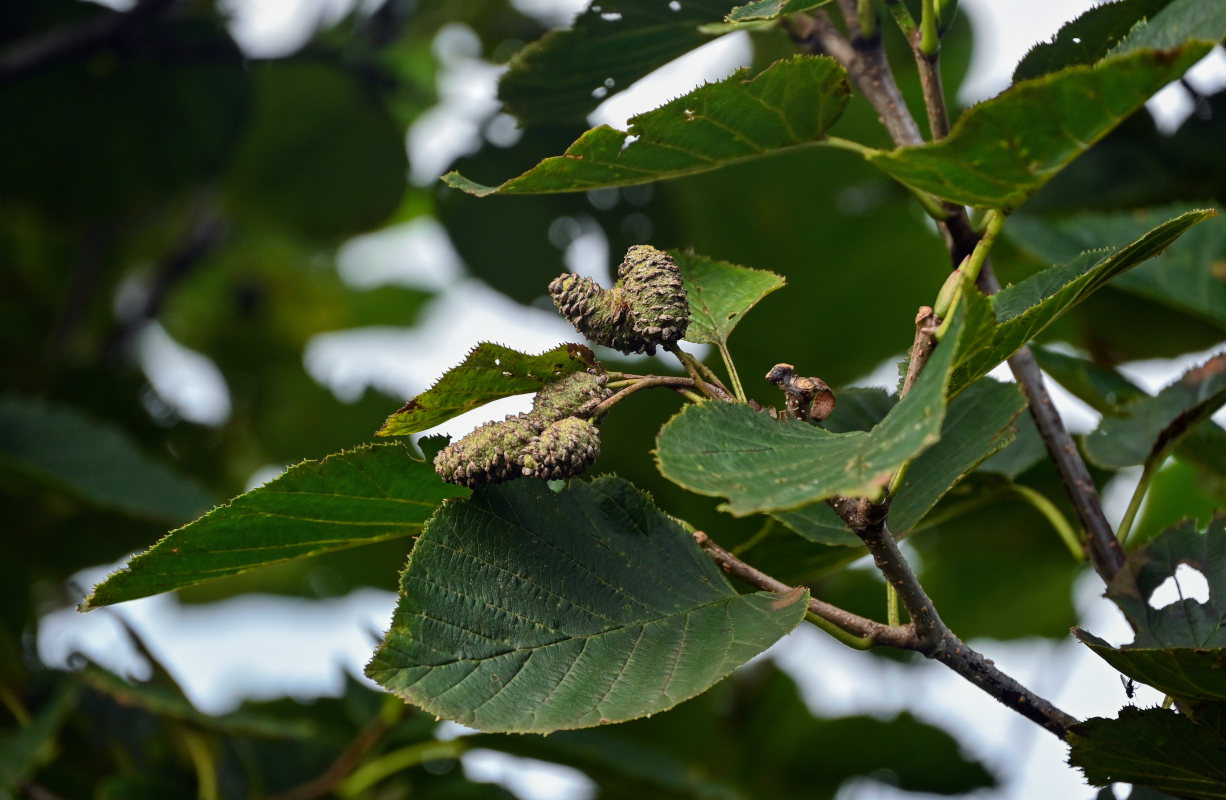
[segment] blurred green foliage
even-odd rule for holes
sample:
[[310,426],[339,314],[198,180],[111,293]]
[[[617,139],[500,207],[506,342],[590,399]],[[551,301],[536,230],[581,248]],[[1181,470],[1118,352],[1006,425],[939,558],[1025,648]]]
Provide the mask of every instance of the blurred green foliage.
[[[928,792],[961,793],[993,782],[940,731],[910,718],[888,725],[873,719],[818,720],[805,710],[788,679],[767,667],[730,682],[673,714],[619,728],[536,739],[483,736],[469,744],[440,742],[436,722],[351,680],[342,698],[252,703],[227,716],[202,715],[136,637],[154,677],[138,683],[82,661],[69,671],[40,664],[35,646],[41,616],[81,599],[70,577],[151,543],[206,501],[242,493],[256,472],[361,445],[404,400],[370,389],[346,403],[306,372],[303,351],[318,334],[376,326],[409,329],[436,291],[392,285],[359,290],[339,277],[336,251],[349,237],[423,217],[440,222],[471,275],[520,303],[541,305],[576,230],[599,231],[613,265],[629,245],[644,242],[780,273],[789,282],[745,318],[728,344],[752,397],[775,404],[775,390],[758,377],[782,360],[839,388],[898,358],[911,342],[915,307],[933,300],[948,271],[946,248],[910,194],[852,153],[806,150],[657,185],[575,195],[478,199],[437,185],[410,183],[405,133],[437,103],[446,60],[439,31],[471,30],[479,59],[503,64],[546,29],[509,0],[391,0],[341,19],[286,56],[252,58],[238,48],[219,3],[142,0],[127,14],[76,0],[0,4],[0,496],[0,798],[42,792],[66,797],[277,796],[505,798],[506,790],[469,781],[455,759],[471,745],[573,765],[597,782],[600,797],[827,797],[856,775]],[[1018,438],[912,531],[923,577],[951,626],[965,636],[1063,636],[1074,621],[1069,590],[1083,568],[1003,477],[1040,492],[1072,519],[1049,465],[1036,462],[1033,431]],[[1142,108],[1023,204],[994,260],[1003,281],[1012,283],[1084,249],[1117,244],[1184,209],[1223,201],[1224,93],[1195,98],[1198,112],[1167,136]],[[1043,334],[1087,354],[1102,371],[1130,358],[1175,356],[1226,339],[1221,304],[1226,224],[1219,217],[1170,249],[1165,259],[1188,280],[1164,281],[1146,270],[1093,297]],[[703,499],[660,480],[651,456],[656,431],[681,405],[674,396],[643,394],[631,414],[612,414],[597,468],[651,488],[658,504],[781,578],[811,581],[823,598],[869,614],[880,610],[880,583],[860,571],[832,573],[855,549],[817,544],[759,516],[733,520]],[[541,75],[530,70],[503,84],[503,95],[532,110],[518,141],[496,135],[496,114],[475,123],[483,135],[449,167],[496,184],[561,151],[585,130],[586,82],[559,107],[531,101]],[[199,602],[257,590],[318,598],[372,585],[392,591],[409,542],[401,539],[236,576],[182,594]],[[212,361],[226,381],[230,412],[211,425],[191,421],[153,386],[139,355],[153,324]],[[1184,453],[1158,477],[1138,526],[1145,539],[1188,512],[1203,519],[1223,503],[1223,473]],[[969,64],[972,37],[964,14],[942,43],[945,83],[952,97]],[[831,132],[875,146],[887,144],[873,110],[857,95]],[[920,85],[902,37],[885,25],[886,44],[908,103],[919,109]],[[788,35],[776,26],[751,33],[753,72],[793,52]],[[647,27],[661,62],[705,39]],[[1081,386],[1103,377],[1073,366],[1066,381]],[[557,34],[536,52],[553,58],[568,45]],[[685,20],[705,22],[713,5],[694,3]],[[797,744],[820,746],[823,763],[812,766]],[[498,333],[455,330],[469,345]],[[609,14],[647,2],[603,3]]]

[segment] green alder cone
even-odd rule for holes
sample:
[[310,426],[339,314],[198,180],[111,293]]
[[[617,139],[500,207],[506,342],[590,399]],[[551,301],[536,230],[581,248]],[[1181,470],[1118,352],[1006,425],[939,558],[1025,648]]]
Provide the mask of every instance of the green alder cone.
[[626,354],[641,353],[654,354],[657,347],[673,345],[683,337],[689,323],[689,304],[679,270],[669,255],[648,245],[632,246],[618,269],[619,281],[613,288],[606,290],[593,280],[573,274],[562,275],[550,283],[549,290],[559,311],[590,341],[616,349]]
[[528,444],[523,451],[523,474],[548,480],[557,480],[573,477],[585,471],[598,458],[600,447],[599,431],[591,422],[575,417],[569,417],[551,424]]
[[589,418],[600,403],[611,395],[612,391],[607,388],[607,378],[603,373],[579,372],[544,387],[536,394],[531,415],[545,424],[552,423],[571,417]]
[[473,487],[510,480],[523,474],[521,452],[525,445],[544,430],[545,425],[531,414],[508,415],[505,420],[487,422],[456,442],[447,446],[436,455],[434,462],[436,472],[447,482],[463,486]]
[[649,342],[663,346],[671,345],[683,338],[689,323],[689,303],[679,269],[668,254],[646,245],[630,247],[618,271],[620,280],[629,295],[632,317],[637,332]]

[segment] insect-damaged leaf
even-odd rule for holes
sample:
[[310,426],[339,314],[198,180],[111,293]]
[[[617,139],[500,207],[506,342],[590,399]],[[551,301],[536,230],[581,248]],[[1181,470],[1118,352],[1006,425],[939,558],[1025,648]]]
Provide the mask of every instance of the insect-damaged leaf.
[[400,436],[421,432],[494,400],[535,391],[570,374],[583,371],[595,365],[596,359],[590,349],[581,344],[564,344],[539,355],[531,356],[497,344],[483,343],[472,350],[461,364],[447,371],[432,388],[410,400],[406,405],[389,417],[376,435],[383,436]]
[[531,194],[584,191],[597,188],[634,185],[707,171],[738,162],[765,157],[787,149],[820,143],[830,125],[840,116],[851,94],[845,71],[831,58],[800,56],[776,62],[751,80],[743,68],[719,83],[707,84],[654,110],[631,118],[628,133],[604,125],[586,132],[567,149],[565,155],[548,158],[520,176],[493,187],[479,184],[454,171],[442,177],[451,186],[478,196],[497,194]]

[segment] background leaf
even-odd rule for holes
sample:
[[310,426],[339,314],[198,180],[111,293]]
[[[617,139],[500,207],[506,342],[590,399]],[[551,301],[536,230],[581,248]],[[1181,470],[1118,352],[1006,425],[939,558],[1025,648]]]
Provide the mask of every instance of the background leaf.
[[437,505],[447,498],[466,496],[470,490],[442,482],[429,463],[412,458],[402,444],[365,446],[292,467],[280,477],[217,508],[192,523],[174,531],[97,586],[82,604],[84,610],[176,589],[268,564],[417,533]]
[[726,18],[727,22],[742,22],[774,19],[785,15],[808,10],[824,5],[831,0],[755,0],[755,1],[734,7],[728,14]]
[[429,712],[485,731],[544,732],[629,720],[662,711],[702,692],[797,625],[807,610],[807,593],[739,595],[679,525],[654,507],[648,497],[620,478],[602,478],[590,483],[575,481],[558,493],[539,481],[519,480],[477,491],[469,502],[444,505],[419,539],[402,576],[401,595],[390,630],[366,672],[384,687]]
[[436,426],[456,416],[500,398],[533,392],[567,375],[586,370],[596,363],[595,356],[586,346],[578,344],[564,344],[537,356],[531,356],[500,345],[486,342],[475,347],[461,364],[449,370],[426,392],[413,398],[402,408],[389,417],[376,435],[383,436],[401,436],[420,432]]
[[201,485],[144,454],[128,436],[115,426],[91,420],[74,409],[50,406],[40,401],[8,395],[0,396],[0,468],[19,471],[63,488],[99,506],[117,509],[131,515],[171,522],[185,521],[213,506],[213,498]]
[[725,0],[690,0],[672,5],[666,0],[601,0],[580,13],[569,28],[551,32],[516,53],[499,85],[499,96],[507,112],[516,116],[524,126],[579,121],[607,97],[622,90],[655,69],[711,39],[697,29],[701,24],[720,21],[731,5]]
[[989,378],[977,381],[952,400],[946,410],[940,440],[918,456],[908,468],[891,502],[888,520],[891,530],[897,536],[905,535],[926,515],[947,492],[986,459],[1012,442],[1016,434],[1013,422],[1026,407],[1026,400],[1015,384],[999,383]]
[[483,186],[453,171],[443,178],[449,185],[479,196],[583,191],[603,187],[625,186],[684,176],[818,142],[847,105],[850,90],[844,70],[830,58],[798,56],[777,62],[750,80],[743,68],[719,83],[707,84],[652,111],[631,118],[628,133],[601,126],[585,133],[560,156],[548,158],[522,175],[495,186]]
[[1015,83],[1048,74],[1072,65],[1090,65],[1101,59],[1129,34],[1135,25],[1170,4],[1172,0],[1119,0],[1094,7],[1062,26],[1051,41],[1037,43],[1017,65],[1012,77]]
[[1210,432],[1211,441],[1223,441],[1226,432],[1207,418],[1226,402],[1226,353],[1213,357],[1203,364],[1188,371],[1178,380],[1153,397],[1145,396],[1131,401],[1116,414],[1104,416],[1097,429],[1083,440],[1086,457],[1099,466],[1115,468],[1145,463],[1155,454],[1165,449],[1171,441],[1185,435],[1190,427],[1198,423],[1217,429],[1216,435]]

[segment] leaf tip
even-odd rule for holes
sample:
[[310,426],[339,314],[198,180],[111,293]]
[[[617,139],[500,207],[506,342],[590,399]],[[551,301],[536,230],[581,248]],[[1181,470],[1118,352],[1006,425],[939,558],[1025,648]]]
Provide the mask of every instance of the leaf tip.
[[460,190],[478,197],[483,197],[497,192],[500,187],[494,187],[478,183],[453,170],[442,176],[440,180],[451,187]]

